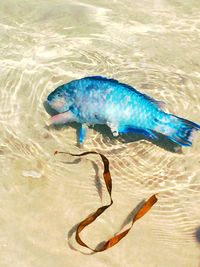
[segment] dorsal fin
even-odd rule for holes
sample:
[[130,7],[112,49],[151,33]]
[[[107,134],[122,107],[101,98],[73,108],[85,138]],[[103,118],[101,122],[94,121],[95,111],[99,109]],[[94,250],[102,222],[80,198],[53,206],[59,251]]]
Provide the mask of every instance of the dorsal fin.
[[107,81],[118,83],[119,83],[119,81],[115,79],[111,78],[108,78],[104,76],[90,76],[82,78],[84,79],[88,79],[86,78],[98,80]]
[[165,104],[165,102],[163,101],[156,100],[153,98],[145,94],[143,94],[146,99],[147,99],[159,108],[161,109],[164,108]]

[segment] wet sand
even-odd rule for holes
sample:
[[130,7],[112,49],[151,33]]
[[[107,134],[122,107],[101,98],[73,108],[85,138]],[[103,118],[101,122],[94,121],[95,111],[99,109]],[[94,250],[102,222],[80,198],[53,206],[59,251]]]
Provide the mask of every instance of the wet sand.
[[[125,143],[118,139],[113,138],[105,127],[97,127],[90,129],[83,149],[78,148],[76,142],[77,125],[66,126],[59,129],[45,127],[48,123],[49,116],[44,107],[44,102],[48,94],[59,85],[74,79],[97,74],[115,78],[132,85],[141,91],[157,99],[165,102],[165,110],[172,113],[199,123],[200,101],[199,47],[200,1],[166,1],[162,0],[146,1],[93,1],[40,0],[36,1],[4,0],[0,4],[0,30],[1,34],[0,51],[1,56],[0,61],[1,72],[0,81],[0,168],[0,196],[1,200],[0,215],[0,265],[20,267],[67,266],[124,267],[128,266],[141,267],[145,266],[196,267],[200,266],[200,211],[200,173],[199,169],[200,133],[195,134],[192,148],[184,148],[182,153],[173,153],[178,149],[166,141],[152,143],[137,136],[128,136]],[[142,200],[154,193],[158,193],[159,201],[146,216],[136,223],[129,235],[115,247],[103,253],[86,256],[70,249],[68,245],[68,235],[73,226],[101,205],[101,197],[104,204],[108,200],[104,184],[96,176],[97,165],[101,179],[102,164],[97,156],[89,156],[76,162],[69,156],[53,156],[55,150],[75,152],[94,150],[105,154],[110,160],[113,183],[113,193],[114,205],[83,233],[83,238],[92,246],[112,236],[119,228],[132,209]]]

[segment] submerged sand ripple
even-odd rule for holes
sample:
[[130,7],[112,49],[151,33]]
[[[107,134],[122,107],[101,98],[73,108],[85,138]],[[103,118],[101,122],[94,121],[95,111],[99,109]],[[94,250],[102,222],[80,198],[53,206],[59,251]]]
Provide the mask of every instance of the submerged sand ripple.
[[[125,218],[136,204],[153,193],[159,192],[159,202],[145,218],[135,227],[134,231],[117,246],[104,254],[88,257],[84,257],[70,250],[67,244],[68,231],[78,222],[97,207],[102,200],[106,202],[106,192],[98,177],[101,169],[101,163],[97,157],[90,157],[74,162],[71,157],[55,158],[52,153],[56,150],[75,152],[81,151],[76,145],[76,127],[64,127],[59,130],[46,128],[49,116],[44,109],[43,102],[48,94],[57,86],[72,79],[95,74],[109,76],[130,84],[159,100],[164,101],[166,110],[199,123],[200,97],[198,86],[200,82],[199,67],[199,29],[200,22],[199,1],[138,1],[77,1],[41,1],[3,0],[0,5],[0,29],[1,33],[0,52],[1,57],[0,62],[1,71],[0,82],[0,152],[1,182],[0,196],[3,203],[0,208],[0,247],[0,266],[27,266],[102,266],[171,266],[198,266],[200,255],[199,247],[200,205],[200,173],[199,169],[200,135],[196,134],[193,148],[184,149],[182,154],[168,143],[160,144],[153,144],[136,136],[128,136],[125,141],[113,138],[105,127],[90,129],[84,149],[97,151],[105,154],[110,159],[113,182],[113,196],[116,204],[93,226],[84,233],[84,238],[93,245],[117,231]],[[90,231],[95,233],[94,240],[87,240]]]

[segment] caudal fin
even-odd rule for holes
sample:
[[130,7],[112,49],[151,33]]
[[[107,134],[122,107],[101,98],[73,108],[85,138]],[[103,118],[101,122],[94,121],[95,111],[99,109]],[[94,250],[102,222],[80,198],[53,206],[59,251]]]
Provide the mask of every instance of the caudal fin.
[[200,130],[200,125],[197,124],[191,121],[175,116],[174,115],[166,114],[167,116],[164,120],[160,121],[158,126],[157,127],[156,132],[159,128],[159,132],[165,135],[171,140],[176,143],[182,146],[191,146],[192,144],[192,132]]

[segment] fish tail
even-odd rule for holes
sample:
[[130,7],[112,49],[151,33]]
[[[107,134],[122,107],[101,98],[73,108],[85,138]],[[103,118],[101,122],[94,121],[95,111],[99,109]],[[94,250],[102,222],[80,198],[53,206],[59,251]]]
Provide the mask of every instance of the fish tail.
[[167,115],[163,117],[159,122],[155,129],[155,131],[159,132],[163,134],[168,138],[179,145],[184,146],[191,146],[192,144],[192,133],[196,131],[200,130],[200,125],[197,124],[193,122],[176,116],[171,114],[164,114]]

